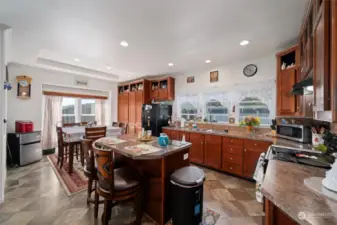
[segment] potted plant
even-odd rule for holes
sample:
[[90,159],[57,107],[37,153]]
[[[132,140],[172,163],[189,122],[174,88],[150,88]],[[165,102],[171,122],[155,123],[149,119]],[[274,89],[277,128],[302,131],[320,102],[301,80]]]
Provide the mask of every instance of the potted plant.
[[256,127],[260,125],[260,118],[258,117],[248,116],[247,118],[246,116],[244,120],[240,122],[240,127],[245,127],[243,126],[247,127],[247,129],[250,133],[253,129],[253,127]]

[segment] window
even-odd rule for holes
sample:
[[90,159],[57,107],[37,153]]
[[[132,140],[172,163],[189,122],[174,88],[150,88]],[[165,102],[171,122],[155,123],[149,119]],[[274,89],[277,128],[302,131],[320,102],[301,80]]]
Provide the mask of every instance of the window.
[[95,100],[93,99],[81,99],[81,122],[90,122],[95,121]]
[[74,123],[87,122],[91,122],[95,121],[95,101],[94,99],[90,99],[68,98],[63,98],[62,107],[62,123],[65,124]]
[[76,99],[74,98],[63,98],[62,107],[62,123],[65,124],[71,123],[75,123],[76,119],[75,115],[75,111]]
[[206,111],[205,116],[208,122],[228,122],[228,108],[226,107],[217,100],[215,99],[211,99],[206,102]]
[[183,118],[187,120],[195,120],[197,118],[197,114],[198,112],[197,108],[192,105],[192,104],[188,102],[184,102],[180,105],[181,113],[181,118]]
[[270,115],[270,111],[267,105],[261,101],[260,100],[259,98],[253,97],[245,97],[239,104],[239,119],[240,123],[246,116],[253,116],[260,117],[261,120],[261,124],[270,124],[272,119]]

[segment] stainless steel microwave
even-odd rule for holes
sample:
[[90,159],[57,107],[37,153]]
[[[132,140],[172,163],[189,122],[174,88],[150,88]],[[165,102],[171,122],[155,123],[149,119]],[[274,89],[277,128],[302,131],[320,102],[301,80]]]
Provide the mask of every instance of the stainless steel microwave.
[[307,125],[287,124],[279,124],[281,125],[277,125],[277,136],[283,138],[299,142],[304,143],[311,143],[312,141],[312,137],[311,126]]

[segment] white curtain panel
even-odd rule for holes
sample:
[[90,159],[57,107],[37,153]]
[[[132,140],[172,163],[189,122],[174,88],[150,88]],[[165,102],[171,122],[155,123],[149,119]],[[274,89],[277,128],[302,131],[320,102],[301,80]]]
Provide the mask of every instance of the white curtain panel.
[[57,136],[56,127],[57,125],[62,123],[62,97],[56,96],[44,96],[44,110],[42,132],[42,149],[49,149],[56,148],[57,146]]
[[106,124],[106,100],[98,99],[96,99],[95,106],[95,119],[97,123],[97,125],[105,126]]

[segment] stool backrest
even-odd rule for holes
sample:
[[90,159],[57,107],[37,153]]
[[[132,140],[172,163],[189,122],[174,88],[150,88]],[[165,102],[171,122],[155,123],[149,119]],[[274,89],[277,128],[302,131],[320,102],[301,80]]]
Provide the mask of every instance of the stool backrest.
[[121,127],[122,129],[122,134],[127,134],[128,132],[128,124],[121,122],[119,124],[120,129]]
[[92,146],[94,151],[97,168],[97,170],[98,182],[101,187],[107,187],[109,191],[110,189],[110,194],[113,195],[114,193],[114,167],[113,152],[109,150],[102,149],[95,141]]
[[62,127],[56,127],[57,137],[58,147],[59,151],[63,150],[64,144],[64,137]]
[[62,125],[64,126],[62,127],[70,127],[77,126],[81,126],[81,123],[67,123]]
[[87,139],[96,140],[103,137],[106,137],[106,126],[102,127],[89,127],[91,128],[87,127],[85,129],[85,138]]
[[90,172],[94,172],[95,170],[95,164],[94,153],[92,149],[92,139],[87,139],[83,136],[82,138],[81,136],[81,147],[84,154],[85,160],[85,164],[86,170]]

